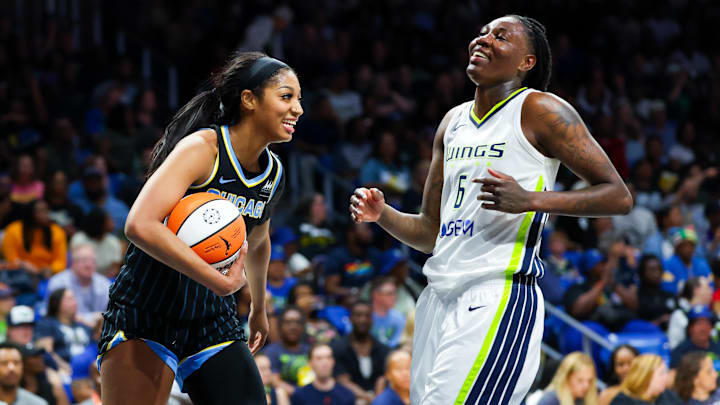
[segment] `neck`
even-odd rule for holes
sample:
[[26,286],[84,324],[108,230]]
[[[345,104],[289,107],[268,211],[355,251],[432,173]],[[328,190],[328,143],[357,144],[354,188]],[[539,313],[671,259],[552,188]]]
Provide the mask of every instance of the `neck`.
[[253,125],[252,120],[244,119],[241,122],[231,127],[228,127],[234,152],[241,165],[245,168],[251,171],[260,171],[259,159],[263,151],[270,144],[261,136],[257,136],[254,134],[261,134],[262,130]]
[[350,240],[348,244],[348,249],[352,254],[357,255],[363,255],[366,251],[365,247],[361,245],[353,240]]
[[322,391],[329,391],[333,389],[335,385],[335,379],[330,376],[326,377],[316,377],[315,381],[313,382],[313,386],[319,390]]
[[352,341],[353,341],[361,343],[367,343],[367,342],[371,341],[369,333],[362,334],[358,334],[352,331],[351,336]]
[[83,287],[87,287],[91,285],[92,281],[92,277],[88,278],[79,277],[78,275],[75,276],[79,284]]
[[700,388],[696,387],[693,391],[692,395],[692,399],[699,401],[704,401],[708,399],[709,397],[709,392],[706,391]]
[[0,387],[0,401],[10,404],[14,403],[16,399],[18,386],[12,387],[2,386],[4,387]]
[[685,259],[687,258],[680,257],[681,261],[688,267],[691,267],[692,261],[692,257]]
[[481,86],[477,86],[475,92],[475,103],[473,109],[476,116],[480,119],[498,103],[510,96],[515,91],[522,87],[520,84],[513,82],[505,82],[497,85],[487,87]]
[[409,392],[409,390],[403,390],[393,384],[390,384],[390,388],[398,395],[405,404],[409,404],[410,397]]
[[300,346],[300,342],[293,342],[283,341],[283,345],[288,349],[292,350],[296,350]]
[[72,322],[72,316],[67,315],[59,313],[58,312],[57,318],[61,324],[70,325]]

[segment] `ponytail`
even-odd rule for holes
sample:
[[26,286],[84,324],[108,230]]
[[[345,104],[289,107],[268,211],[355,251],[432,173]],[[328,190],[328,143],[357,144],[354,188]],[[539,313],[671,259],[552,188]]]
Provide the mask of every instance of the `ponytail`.
[[175,114],[166,128],[162,137],[156,144],[152,152],[152,159],[147,172],[146,178],[150,177],[164,161],[181,139],[202,128],[206,128],[213,124],[224,125],[233,125],[241,119],[241,107],[240,96],[243,90],[251,90],[258,98],[262,99],[262,91],[281,70],[292,70],[289,66],[278,60],[271,58],[260,52],[239,52],[234,55],[219,73],[215,74],[211,79],[212,88],[201,92],[194,97]]

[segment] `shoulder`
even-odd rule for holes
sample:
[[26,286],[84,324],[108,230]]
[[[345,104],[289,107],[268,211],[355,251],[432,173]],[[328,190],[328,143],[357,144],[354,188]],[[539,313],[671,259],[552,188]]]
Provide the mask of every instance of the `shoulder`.
[[452,120],[454,116],[474,101],[468,101],[454,107],[447,111],[438,127],[435,137],[435,142],[442,140],[449,124]]
[[47,401],[39,396],[28,391],[18,386],[18,397],[16,402],[31,405],[48,405]]
[[177,143],[175,150],[182,151],[192,151],[199,154],[210,154],[214,157],[217,153],[218,147],[218,140],[216,131],[211,128],[204,128],[186,136]]
[[22,227],[22,222],[21,220],[17,220],[8,224],[5,230],[6,235],[9,233],[16,233],[21,231]]
[[65,236],[65,231],[60,226],[55,223],[51,223],[50,226],[51,232],[53,235],[60,236]]
[[355,396],[353,392],[352,391],[341,384],[336,382],[336,383],[333,389],[342,395],[348,397],[354,398]]

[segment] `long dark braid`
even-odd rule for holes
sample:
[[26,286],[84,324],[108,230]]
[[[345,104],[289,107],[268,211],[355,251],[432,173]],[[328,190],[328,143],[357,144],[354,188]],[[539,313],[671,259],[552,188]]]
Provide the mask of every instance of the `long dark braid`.
[[551,76],[552,66],[552,56],[550,46],[546,34],[546,27],[538,21],[530,17],[514,15],[509,16],[515,18],[522,23],[525,28],[529,43],[536,57],[536,64],[527,74],[523,80],[522,85],[533,88],[538,90],[547,91]]

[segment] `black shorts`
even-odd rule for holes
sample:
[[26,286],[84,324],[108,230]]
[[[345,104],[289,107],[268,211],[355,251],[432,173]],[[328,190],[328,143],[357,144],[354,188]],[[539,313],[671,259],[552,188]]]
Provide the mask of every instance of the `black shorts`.
[[100,369],[102,356],[118,344],[131,339],[141,339],[172,369],[181,388],[183,380],[196,370],[208,359],[235,341],[248,341],[236,314],[219,314],[215,317],[192,320],[178,320],[158,316],[138,308],[121,304],[111,300],[106,311],[103,315],[105,321],[99,343],[98,369]]

